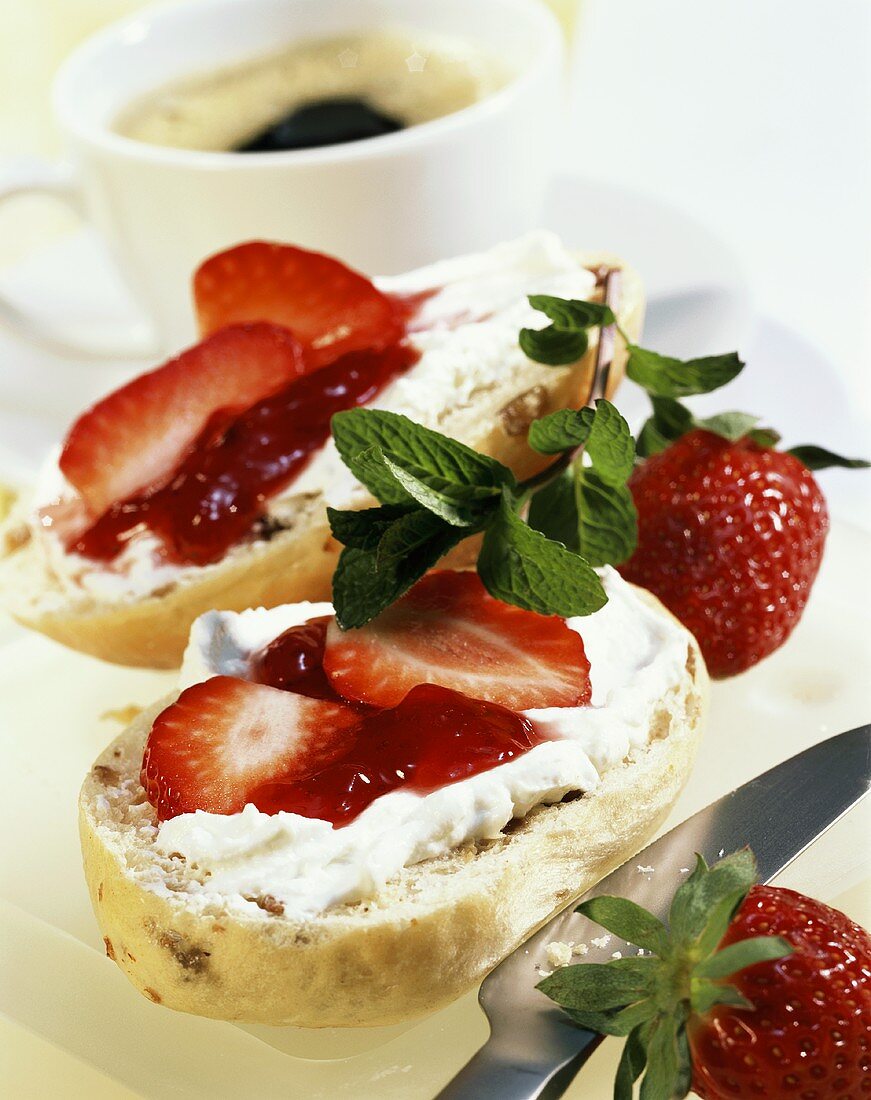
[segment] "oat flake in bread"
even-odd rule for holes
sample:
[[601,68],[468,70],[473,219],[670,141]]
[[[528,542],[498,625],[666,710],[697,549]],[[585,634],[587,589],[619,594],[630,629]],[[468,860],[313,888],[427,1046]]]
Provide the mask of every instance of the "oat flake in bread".
[[[220,1018],[315,1027],[383,1025],[438,1008],[468,989],[548,916],[642,847],[668,814],[689,773],[702,726],[707,677],[696,643],[654,599],[621,581],[610,569],[604,576],[610,602],[600,612],[569,624],[581,634],[590,664],[591,705],[526,712],[548,728],[549,738],[514,760],[419,797],[402,790],[383,796],[346,827],[364,837],[369,849],[342,848],[341,829],[286,813],[268,816],[251,805],[236,814],[184,813],[160,822],[139,781],[143,749],[153,722],[171,698],[146,711],[103,753],[84,783],[79,806],[86,877],[108,951],[136,987],[151,999],[183,1011]],[[208,616],[196,623],[180,686],[203,682],[216,673],[244,675],[257,648],[292,625],[325,611],[309,607]],[[389,862],[410,835],[415,843],[401,852],[398,866]],[[338,873],[343,860],[352,867],[352,877]],[[449,819],[453,833],[437,827]]]
[[[77,496],[55,466],[47,470],[33,504],[20,503],[6,525],[0,580],[4,601],[18,620],[73,648],[119,664],[178,667],[192,620],[215,606],[233,609],[330,598],[330,582],[340,548],[330,535],[324,505],[362,507],[372,502],[348,474],[330,441],[324,441],[295,479],[268,499],[265,514],[218,559],[199,566],[167,560],[155,535],[146,528],[125,542],[125,549],[109,564],[66,551],[64,544],[42,521],[52,502],[67,504]],[[590,349],[577,364],[557,369],[530,361],[516,343],[520,328],[545,325],[546,319],[526,303],[528,293],[544,293],[573,298],[599,297],[603,267],[621,269],[618,315],[623,330],[634,339],[640,331],[644,298],[636,274],[618,259],[600,254],[571,253],[550,233],[535,233],[484,253],[445,261],[406,275],[376,280],[376,288],[386,296],[422,297],[405,337],[420,358],[405,372],[387,384],[366,406],[394,410],[501,460],[522,479],[548,461],[528,448],[525,435],[531,420],[558,408],[582,404],[589,390],[598,334],[592,331]],[[246,324],[252,317],[230,312],[222,299],[207,312],[210,333],[217,318]],[[609,377],[612,390],[622,374],[623,353],[620,349]]]

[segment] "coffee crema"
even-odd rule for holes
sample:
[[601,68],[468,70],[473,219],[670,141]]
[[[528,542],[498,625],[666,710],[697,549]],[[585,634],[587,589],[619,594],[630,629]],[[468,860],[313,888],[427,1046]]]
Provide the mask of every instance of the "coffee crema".
[[463,109],[502,88],[511,74],[499,59],[462,40],[430,36],[425,39],[382,32],[308,41],[272,54],[214,72],[191,77],[148,94],[127,107],[115,120],[114,130],[126,137],[158,146],[204,151],[268,152],[331,145],[377,136],[436,119]]

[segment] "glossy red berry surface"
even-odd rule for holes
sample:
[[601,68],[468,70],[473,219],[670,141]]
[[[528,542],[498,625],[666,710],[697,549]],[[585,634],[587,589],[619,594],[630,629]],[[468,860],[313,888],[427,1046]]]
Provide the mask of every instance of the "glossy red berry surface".
[[800,619],[821,561],[829,520],[824,497],[812,473],[794,456],[757,445],[747,437],[734,443],[707,431],[694,430],[639,466],[628,481],[638,513],[639,540],[635,553],[619,570],[626,579],[654,592],[697,638],[712,676],[725,677],[749,668],[784,643]]
[[755,885],[746,897],[720,946],[753,936],[781,935],[795,948],[786,958],[756,964],[728,979],[753,1005],[753,1010],[720,1006],[689,1022],[689,1037],[693,1066],[693,1089],[705,1100],[739,1100],[746,1097],[773,1100],[860,1100],[871,1095],[871,936],[839,911],[790,890]]

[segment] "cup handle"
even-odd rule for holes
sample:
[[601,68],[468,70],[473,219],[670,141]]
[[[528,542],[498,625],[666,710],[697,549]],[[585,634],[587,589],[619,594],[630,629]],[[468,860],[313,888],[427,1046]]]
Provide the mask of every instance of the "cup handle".
[[[111,360],[154,357],[159,353],[158,343],[153,333],[147,331],[145,325],[129,325],[126,332],[115,326],[102,333],[89,333],[84,336],[51,324],[48,320],[31,315],[0,293],[0,324],[18,336],[61,357],[78,359]],[[87,217],[81,191],[73,173],[68,167],[40,161],[31,161],[12,169],[5,169],[0,182],[0,204],[24,195],[38,194],[49,197],[66,205],[85,222]]]

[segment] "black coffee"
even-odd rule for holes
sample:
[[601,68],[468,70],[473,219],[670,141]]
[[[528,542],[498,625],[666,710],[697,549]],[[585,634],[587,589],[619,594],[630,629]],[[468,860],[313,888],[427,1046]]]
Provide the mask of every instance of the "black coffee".
[[392,133],[404,128],[403,122],[370,106],[365,100],[354,97],[338,97],[313,103],[297,108],[244,143],[234,148],[239,152],[274,152],[295,150],[341,144]]

